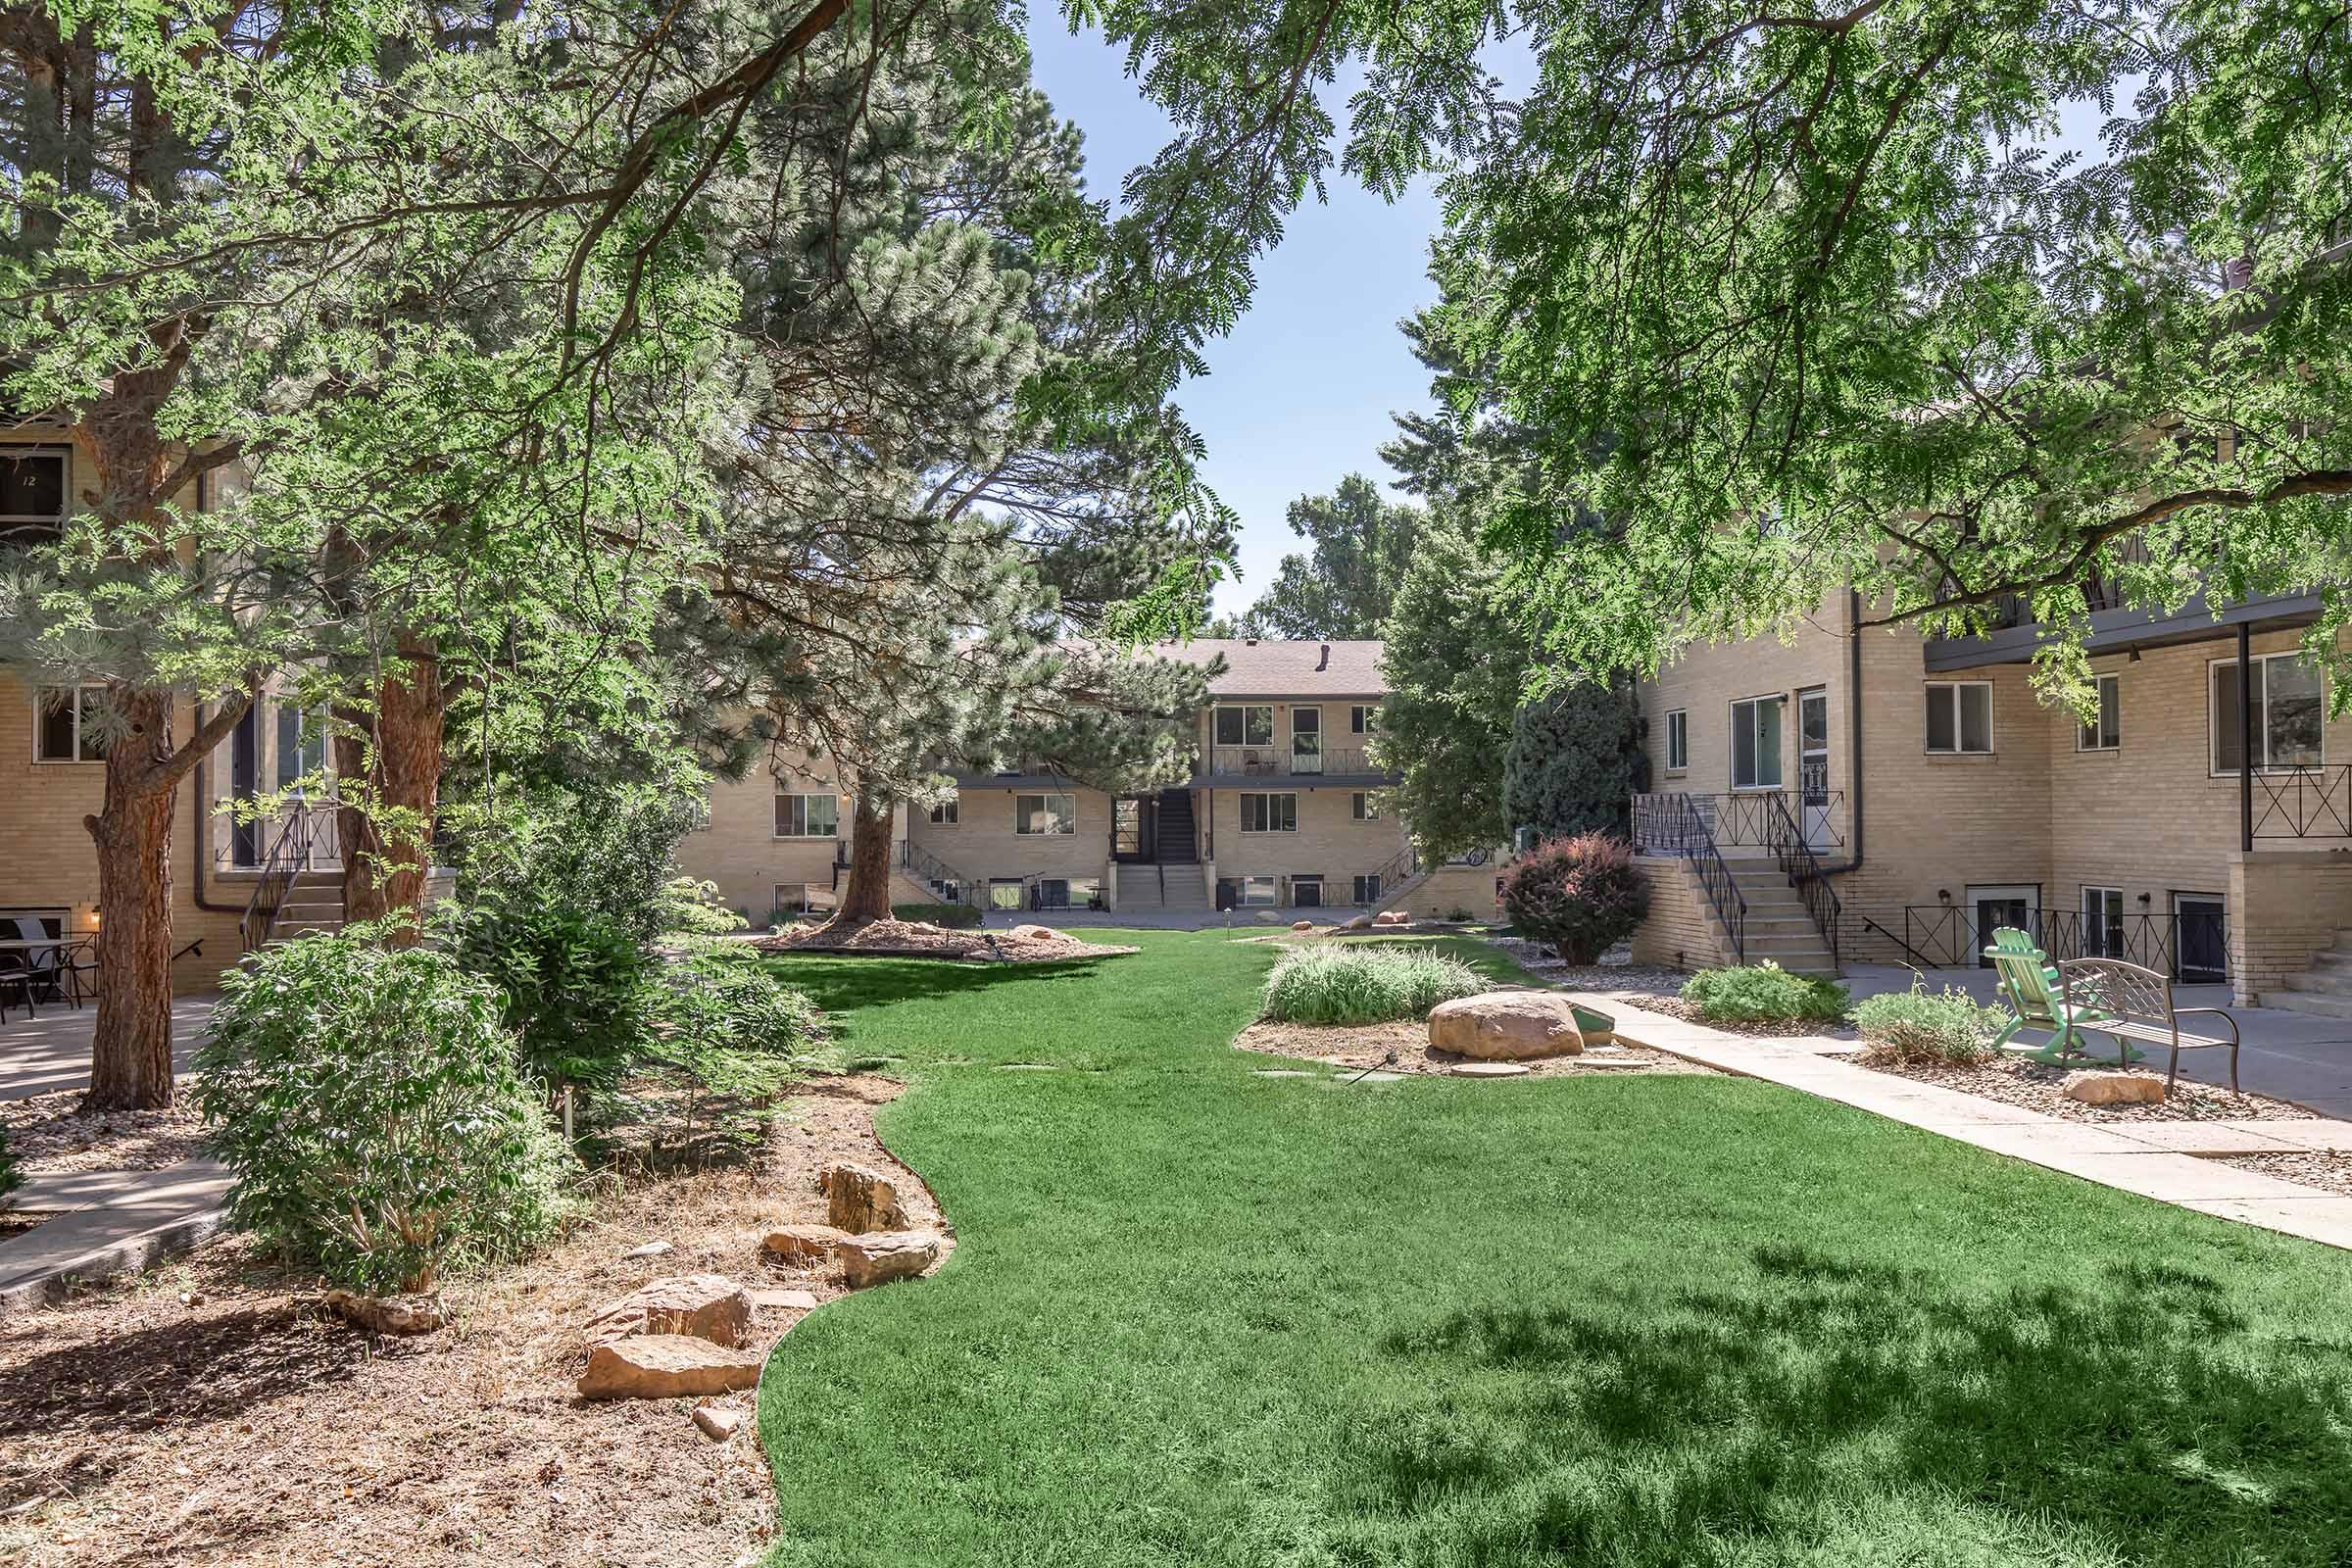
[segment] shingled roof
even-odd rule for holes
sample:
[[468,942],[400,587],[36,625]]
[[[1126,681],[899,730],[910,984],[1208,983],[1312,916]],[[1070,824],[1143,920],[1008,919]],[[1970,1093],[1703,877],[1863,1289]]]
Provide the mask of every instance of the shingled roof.
[[1313,698],[1378,698],[1389,689],[1379,667],[1384,644],[1377,640],[1317,642],[1256,639],[1203,639],[1182,644],[1164,644],[1154,650],[1163,656],[1204,665],[1221,655],[1227,667],[1210,681],[1212,696],[1221,699],[1304,697]]

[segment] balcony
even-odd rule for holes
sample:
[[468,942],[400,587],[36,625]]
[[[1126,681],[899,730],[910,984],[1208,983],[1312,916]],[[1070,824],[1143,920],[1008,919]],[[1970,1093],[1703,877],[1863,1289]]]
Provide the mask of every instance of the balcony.
[[1212,780],[1268,778],[1344,779],[1354,781],[1385,781],[1391,776],[1375,765],[1362,748],[1299,750],[1284,745],[1211,747],[1207,760],[1207,777]]

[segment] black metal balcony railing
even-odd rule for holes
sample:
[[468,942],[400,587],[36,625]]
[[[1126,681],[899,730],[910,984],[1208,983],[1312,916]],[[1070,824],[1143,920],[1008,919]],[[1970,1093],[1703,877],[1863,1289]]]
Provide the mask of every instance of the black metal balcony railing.
[[2253,835],[2258,838],[2352,837],[2352,766],[2340,764],[2255,772],[2253,776]]
[[1677,793],[1637,795],[1633,801],[1632,840],[1638,852],[1683,857],[1690,860],[1729,939],[1736,962],[1744,963],[1744,923],[1747,906],[1696,804],[1696,797]]
[[1679,808],[1654,804],[1645,808],[1644,803],[1688,802],[1714,846],[1777,848],[1779,825],[1785,818],[1794,824],[1803,843],[1816,852],[1844,846],[1846,820],[1842,791],[1807,788],[1796,791],[1767,790],[1712,794],[1677,792],[1634,796],[1635,843],[1661,853],[1685,853],[1662,836],[1676,832]]
[[[2121,958],[2190,983],[2213,983],[2227,978],[2227,921],[2219,912],[2136,912],[2109,918],[2086,918],[2081,910],[2037,909],[1996,923],[2026,930],[2053,963],[2082,957]],[[1993,925],[1980,921],[1966,905],[1907,906],[1903,911],[1901,945],[1922,967],[1980,967],[1983,949],[1991,945]]]
[[1362,748],[1327,748],[1303,752],[1287,745],[1259,746],[1213,746],[1207,759],[1208,771],[1219,776],[1266,776],[1271,777],[1372,774],[1380,771]]

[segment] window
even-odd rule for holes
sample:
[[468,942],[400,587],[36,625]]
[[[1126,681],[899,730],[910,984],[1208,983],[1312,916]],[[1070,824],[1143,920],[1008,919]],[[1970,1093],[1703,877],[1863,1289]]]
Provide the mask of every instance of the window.
[[1688,716],[1686,710],[1676,710],[1666,713],[1666,771],[1681,772],[1688,768]]
[[839,800],[832,794],[796,794],[778,793],[775,799],[775,836],[781,838],[829,838],[838,836],[837,812]]
[[1239,879],[1239,902],[1245,906],[1272,906],[1278,903],[1277,877],[1267,875],[1263,876],[1247,876]]
[[280,791],[290,789],[302,777],[321,775],[325,769],[327,731],[324,710],[306,711],[296,707],[280,704],[275,709],[276,786]]
[[1323,882],[1319,874],[1294,876],[1291,880],[1291,903],[1293,906],[1323,907]]
[[1381,817],[1380,805],[1377,796],[1371,792],[1351,792],[1350,800],[1351,819],[1359,821],[1378,821]]
[[951,795],[944,800],[932,806],[929,809],[928,818],[931,824],[939,826],[958,826],[959,801],[957,796]]
[[1317,773],[1322,772],[1320,751],[1320,709],[1311,705],[1293,708],[1291,715],[1293,770],[1301,773]]
[[1297,796],[1293,793],[1245,793],[1240,796],[1241,831],[1245,833],[1293,832],[1297,829]]
[[838,898],[830,888],[804,883],[774,885],[768,922],[771,927],[786,923],[777,916],[828,912],[838,906]]
[[1382,877],[1377,873],[1365,874],[1356,874],[1353,879],[1353,903],[1360,906],[1367,906],[1379,904],[1382,892]]
[[1215,744],[1221,746],[1271,746],[1274,733],[1274,710],[1271,705],[1233,706],[1214,709]]
[[1926,686],[1926,750],[1933,754],[1987,754],[1991,752],[1991,685],[1987,682],[1931,683]]
[[28,545],[59,536],[66,513],[68,454],[61,448],[0,448],[0,545]]
[[71,693],[63,689],[45,689],[35,693],[35,760],[43,762],[93,762],[103,760],[104,748],[97,738],[99,711],[104,699],[102,686],[88,685]]
[[1076,829],[1075,795],[1066,793],[1016,795],[1016,834],[1028,836],[1051,835],[1075,835]]
[[1350,710],[1350,732],[1355,735],[1368,735],[1376,732],[1378,724],[1379,705],[1353,705]]
[[2096,712],[2094,718],[2079,726],[2078,751],[2113,751],[2120,747],[2120,676],[2110,674],[2095,677]]
[[1777,695],[1733,703],[1732,717],[1734,739],[1732,784],[1735,789],[1776,789],[1782,787],[1782,712],[1786,699]]
[[[2250,670],[2255,768],[2277,769],[2320,765],[2323,752],[2324,686],[2321,671],[2292,652],[2254,658]],[[2243,734],[2238,703],[2237,662],[2232,660],[2214,662],[2210,666],[2213,773],[2233,773],[2239,770]]]
[[2124,942],[2124,897],[2121,889],[2084,886],[2082,890],[2082,952],[2084,956],[2122,957],[2126,956]]

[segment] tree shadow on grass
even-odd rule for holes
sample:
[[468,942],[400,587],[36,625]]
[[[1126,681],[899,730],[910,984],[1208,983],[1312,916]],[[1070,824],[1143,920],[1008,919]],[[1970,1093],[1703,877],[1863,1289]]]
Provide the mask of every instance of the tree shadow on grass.
[[2215,1278],[2153,1263],[2113,1266],[2094,1289],[2047,1286],[1973,1297],[1925,1272],[1836,1259],[1798,1247],[1765,1247],[1721,1286],[1652,1297],[1613,1291],[1570,1308],[1477,1308],[1391,1337],[1384,1345],[1443,1405],[1408,1413],[1369,1477],[1371,1511],[1443,1516],[1446,1539],[1464,1561],[1564,1559],[1675,1565],[1724,1560],[1727,1546],[1816,1531],[1857,1497],[1930,1496],[2094,1538],[2141,1563],[2352,1563],[2352,1342],[2257,1332],[2230,1307]]
[[1117,960],[1110,956],[1045,962],[1010,964],[931,958],[809,955],[773,957],[771,967],[780,981],[800,991],[827,1014],[827,1031],[837,1042],[853,1038],[857,1032],[854,1016],[859,1009],[897,1003],[979,996],[1008,985],[1090,979],[1101,965]]

